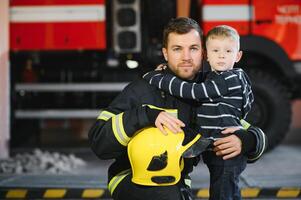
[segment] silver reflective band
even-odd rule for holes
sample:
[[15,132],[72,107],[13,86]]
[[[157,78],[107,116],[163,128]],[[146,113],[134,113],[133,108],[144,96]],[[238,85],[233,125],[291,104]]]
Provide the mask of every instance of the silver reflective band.
[[123,123],[123,113],[121,113],[117,115],[112,117],[112,124],[113,132],[115,136],[115,137],[121,145],[126,146],[130,140],[130,139],[127,135],[124,130]]
[[293,65],[294,68],[298,74],[301,74],[301,62],[295,62]]
[[100,119],[106,121],[113,117],[114,116],[116,115],[107,111],[102,111],[97,118],[98,119]]
[[131,169],[127,169],[127,170],[122,171],[111,179],[108,185],[108,188],[111,194],[112,195],[115,189],[118,185],[125,177],[131,173]]
[[77,22],[84,21],[82,22],[92,21],[97,22],[105,20],[105,9],[104,5],[98,4],[100,5],[78,5],[50,6],[15,6],[11,7],[10,12],[10,21],[16,23],[16,22],[20,23],[39,22]]
[[251,5],[251,7],[247,5],[230,5],[232,6],[224,5],[205,5],[203,8],[203,21],[207,21],[205,22],[212,21],[247,21],[251,20],[251,18],[253,11],[252,12],[253,8]]

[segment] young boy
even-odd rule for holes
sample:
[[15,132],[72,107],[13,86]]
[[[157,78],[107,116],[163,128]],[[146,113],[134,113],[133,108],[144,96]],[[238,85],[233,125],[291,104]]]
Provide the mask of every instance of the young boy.
[[[164,73],[164,71],[153,71],[146,74],[142,77],[151,84],[156,86],[166,92],[178,97],[192,99],[200,102],[197,112],[196,122],[199,127],[199,131],[203,136],[214,140],[223,137],[222,130],[228,127],[241,127],[240,120],[245,118],[251,108],[251,105],[254,99],[249,79],[245,72],[241,69],[237,68],[233,69],[235,63],[241,59],[242,53],[240,50],[239,35],[235,29],[229,26],[223,25],[215,27],[208,32],[206,39],[207,58],[212,71],[208,73],[204,82],[200,83],[196,83],[184,81],[170,74]],[[239,176],[246,166],[246,158],[243,154],[244,152],[232,159],[224,160],[219,156],[215,155],[214,151],[206,151],[203,155],[203,161],[207,164],[210,174],[210,199],[241,199],[239,187],[238,186]],[[174,51],[179,51],[179,56],[182,56],[183,63],[180,67],[191,67],[190,59],[175,46]],[[194,51],[194,49],[189,50]]]

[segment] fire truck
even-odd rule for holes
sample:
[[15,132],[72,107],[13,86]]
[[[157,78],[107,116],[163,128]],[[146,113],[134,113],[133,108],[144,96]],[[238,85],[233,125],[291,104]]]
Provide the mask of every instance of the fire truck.
[[236,28],[241,36],[241,48],[243,52],[243,59],[236,65],[247,71],[252,81],[252,86],[255,96],[255,102],[247,120],[252,124],[261,127],[268,136],[270,150],[278,145],[284,138],[289,128],[291,120],[291,101],[301,97],[301,0],[186,0],[42,0],[10,0],[10,51],[12,98],[12,144],[17,146],[26,143],[31,133],[37,133],[49,119],[67,120],[72,119],[88,119],[95,118],[100,109],[104,107],[123,89],[126,84],[162,62],[161,43],[163,27],[170,19],[179,16],[187,16],[197,20],[205,33],[214,26],[226,24]]

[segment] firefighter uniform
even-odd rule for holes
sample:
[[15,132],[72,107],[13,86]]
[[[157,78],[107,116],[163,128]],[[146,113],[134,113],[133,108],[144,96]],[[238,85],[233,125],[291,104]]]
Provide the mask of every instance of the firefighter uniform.
[[[131,182],[131,167],[127,152],[127,145],[135,133],[139,130],[146,127],[153,126],[156,118],[161,111],[164,110],[176,116],[185,123],[186,127],[195,128],[196,104],[193,100],[185,100],[174,97],[152,86],[142,79],[138,79],[127,86],[112,102],[107,108],[101,111],[95,123],[92,127],[89,133],[89,138],[92,149],[100,159],[116,159],[109,168],[108,173],[108,188],[114,199],[187,199],[191,196],[189,187],[190,183],[189,174],[193,168],[199,161],[199,157],[193,158],[185,158],[181,179],[177,184],[170,186],[143,186],[135,184]],[[247,140],[254,141],[256,147],[249,156],[250,160],[256,161],[261,155],[265,147],[265,143],[264,134],[253,127],[251,134],[244,134],[249,136]],[[196,134],[190,129],[185,130],[185,138],[193,138]]]

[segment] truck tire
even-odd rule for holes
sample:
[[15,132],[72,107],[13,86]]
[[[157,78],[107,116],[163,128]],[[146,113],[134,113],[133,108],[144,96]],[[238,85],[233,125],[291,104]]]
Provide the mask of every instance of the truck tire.
[[268,150],[271,150],[275,147],[284,139],[287,132],[288,132],[291,119],[291,105],[289,97],[289,94],[284,86],[274,77],[262,71],[258,70],[250,70],[248,73],[252,82],[252,89],[255,97],[255,101],[252,106],[250,113],[248,114],[247,121],[256,126],[260,127],[264,131],[267,136],[268,140]]

